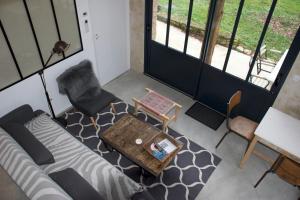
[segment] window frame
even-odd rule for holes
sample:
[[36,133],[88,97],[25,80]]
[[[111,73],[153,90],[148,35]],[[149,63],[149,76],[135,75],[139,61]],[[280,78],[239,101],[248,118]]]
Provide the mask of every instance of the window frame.
[[[39,54],[39,58],[42,64],[41,69],[34,72],[29,75],[25,76],[23,75],[18,62],[14,53],[13,49],[7,36],[7,34],[0,18],[0,30],[2,33],[5,39],[5,41],[9,49],[9,51],[13,60],[19,76],[19,79],[8,85],[1,88],[0,87],[0,92],[1,92],[25,80],[37,74],[41,71],[45,70],[69,58],[83,51],[84,50],[83,46],[82,37],[79,20],[79,17],[77,7],[76,0],[73,0],[75,13],[76,22],[78,30],[79,38],[79,40],[81,48],[77,51],[67,56],[63,53],[63,58],[55,62],[50,64],[47,66],[45,66],[45,62],[42,56],[41,51],[34,27],[32,21],[26,0],[22,0],[24,5],[24,8],[26,12],[26,16],[28,19],[30,28],[32,32],[37,50]],[[50,0],[51,6],[51,7],[53,14],[56,26],[56,30],[59,36],[59,40],[61,40],[60,35],[60,30],[57,21],[57,16],[55,10],[54,3],[53,5],[53,0]]]

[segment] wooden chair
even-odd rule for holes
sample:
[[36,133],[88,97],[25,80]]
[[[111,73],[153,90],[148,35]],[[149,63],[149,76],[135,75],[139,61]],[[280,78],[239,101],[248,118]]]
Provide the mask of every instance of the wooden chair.
[[244,138],[248,141],[248,145],[253,138],[254,136],[254,132],[258,125],[257,123],[249,119],[242,116],[237,116],[232,119],[230,117],[231,111],[240,103],[241,99],[242,92],[240,91],[235,92],[227,104],[227,113],[226,122],[227,128],[228,130],[220,140],[216,146],[217,149],[218,147],[227,135],[232,132]]
[[298,163],[284,156],[279,156],[279,157],[274,163],[270,169],[266,171],[263,175],[254,186],[256,188],[265,177],[268,173],[276,173],[280,178],[289,183],[296,186],[300,187],[300,163]]

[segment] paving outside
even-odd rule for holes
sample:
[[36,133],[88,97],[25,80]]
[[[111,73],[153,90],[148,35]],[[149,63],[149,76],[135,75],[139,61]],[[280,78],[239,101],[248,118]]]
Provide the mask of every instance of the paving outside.
[[[184,114],[187,109],[195,102],[192,99],[144,75],[131,71],[129,71],[108,84],[103,87],[128,103],[133,104],[132,97],[141,97],[146,93],[145,88],[148,87],[170,98],[183,106],[182,110],[177,121],[170,124],[170,127],[189,138],[193,141],[219,156],[222,160],[213,174],[196,199],[215,200],[227,199],[230,200],[294,200],[298,199],[300,195],[300,190],[288,184],[273,174],[269,174],[255,190],[253,186],[263,173],[270,167],[268,163],[252,155],[243,169],[239,169],[239,163],[242,157],[246,147],[246,141],[234,134],[229,135],[216,151],[215,146],[226,130],[225,121],[217,131],[213,130]],[[277,154],[261,145],[258,145],[256,149],[273,158],[276,158]]]
[[[237,51],[232,49],[228,63],[227,67],[226,72],[242,79],[246,78],[249,68],[249,64],[251,56]],[[182,52],[184,47],[185,36],[185,32],[180,29],[170,25],[169,40],[169,47],[178,50]],[[226,56],[228,48],[221,45],[216,45],[212,59],[212,66],[221,70],[222,70]],[[194,37],[190,36],[188,40],[187,54],[197,58],[199,58],[202,45],[202,41]],[[156,20],[156,37],[154,40],[162,44],[165,44],[166,30],[166,23]],[[253,83],[262,87],[264,87],[266,83],[265,81],[260,79],[254,78]],[[262,71],[259,75],[262,77],[267,77],[268,73]],[[257,71],[254,66],[252,74],[257,75]],[[267,65],[263,67],[268,68]]]

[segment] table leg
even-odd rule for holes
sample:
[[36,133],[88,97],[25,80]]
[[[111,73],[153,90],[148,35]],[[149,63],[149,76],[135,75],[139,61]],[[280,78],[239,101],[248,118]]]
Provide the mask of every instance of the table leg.
[[138,112],[138,104],[135,100],[135,102],[134,115],[137,116]]
[[168,121],[164,120],[163,121],[163,125],[162,129],[164,133],[166,132],[168,124]]
[[252,153],[257,142],[257,137],[255,136],[251,142],[245,154],[240,163],[240,168],[243,168],[245,163],[249,158]]
[[140,167],[142,175],[145,177],[151,177],[152,175],[152,174],[148,172],[148,171],[141,167]]
[[178,117],[179,113],[181,109],[182,108],[178,105],[176,105],[175,110],[175,116],[174,121],[176,121]]
[[283,159],[282,155],[279,155],[278,158],[274,162],[269,170],[267,170],[257,182],[254,186],[255,189],[265,177],[268,173],[273,173],[274,171],[275,169],[276,171],[277,166],[282,160]]
[[113,150],[113,148],[107,144],[107,143],[102,140],[103,143],[105,148],[109,151],[112,152]]

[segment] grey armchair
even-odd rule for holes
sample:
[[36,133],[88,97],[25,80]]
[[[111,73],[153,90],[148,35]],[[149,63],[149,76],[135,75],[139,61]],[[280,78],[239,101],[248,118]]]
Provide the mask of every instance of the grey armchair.
[[84,60],[77,65],[72,67],[68,69],[64,72],[56,79],[59,87],[59,93],[67,95],[72,105],[77,109],[89,117],[93,125],[97,130],[97,124],[94,117],[96,113],[100,111],[104,108],[109,105],[112,107],[112,111],[115,112],[115,109],[112,102],[117,99],[114,95],[102,89],[93,71],[92,66],[90,61]]

